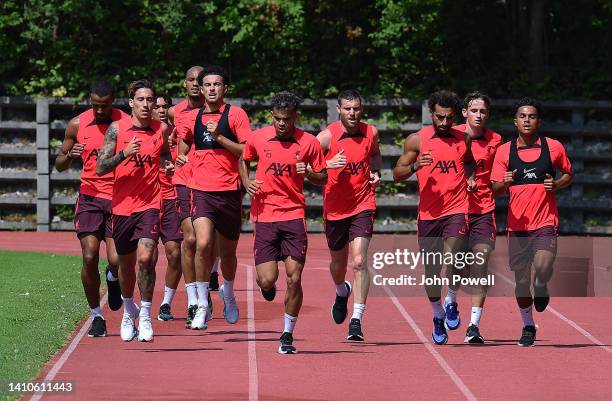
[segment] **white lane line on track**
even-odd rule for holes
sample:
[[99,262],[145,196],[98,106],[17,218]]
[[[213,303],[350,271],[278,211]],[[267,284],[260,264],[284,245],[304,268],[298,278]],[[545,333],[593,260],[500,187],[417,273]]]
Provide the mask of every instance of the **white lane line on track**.
[[[77,334],[60,357],[53,365],[43,380],[46,381],[52,381],[76,348],[81,340],[85,335],[88,330],[92,320],[91,315],[85,322]],[[45,393],[43,392],[39,392],[33,394],[29,401],[39,401]],[[101,310],[107,302],[108,294],[105,294],[101,301],[100,306]]]
[[423,344],[446,373],[463,394],[468,401],[477,401],[477,398],[442,356],[429,341],[412,317],[398,300],[396,296],[388,286],[383,286],[384,289],[392,302]]
[[[572,327],[590,341],[595,344],[608,353],[612,354],[612,348],[606,345],[601,341],[589,332],[572,320],[568,318],[560,312],[555,309],[549,305],[546,310],[548,311]],[[495,272],[497,276],[500,276],[503,280],[509,284],[514,287],[515,283],[509,278],[503,274],[496,270]]]
[[248,308],[247,315],[248,320],[247,324],[248,336],[248,352],[249,374],[249,401],[258,401],[258,373],[256,351],[256,335],[255,320],[254,315],[255,313],[253,291],[253,271],[254,267],[252,265],[240,264],[246,268],[247,272],[247,304]]

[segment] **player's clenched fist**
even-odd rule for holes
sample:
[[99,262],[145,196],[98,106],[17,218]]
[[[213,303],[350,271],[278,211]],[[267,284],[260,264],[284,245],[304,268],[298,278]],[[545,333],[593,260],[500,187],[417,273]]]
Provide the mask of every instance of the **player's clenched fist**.
[[136,137],[133,137],[123,151],[125,156],[128,157],[133,155],[139,152],[141,139]]
[[67,156],[71,159],[80,159],[82,156],[83,151],[85,146],[85,144],[80,143],[76,143],[68,153]]
[[506,171],[504,174],[503,178],[503,182],[509,184],[513,182],[517,172],[516,168],[515,170],[511,171]]

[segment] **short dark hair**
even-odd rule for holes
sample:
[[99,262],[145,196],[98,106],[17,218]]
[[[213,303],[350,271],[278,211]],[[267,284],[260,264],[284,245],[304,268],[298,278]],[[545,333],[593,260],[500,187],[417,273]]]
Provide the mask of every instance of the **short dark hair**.
[[470,104],[473,100],[480,99],[482,100],[487,108],[488,109],[490,109],[491,100],[490,99],[487,95],[483,93],[478,91],[473,91],[475,92],[471,92],[466,95],[463,101],[463,107],[464,109],[468,109]]
[[532,98],[528,97],[523,97],[514,104],[514,112],[515,116],[517,112],[519,108],[526,106],[530,106],[534,107],[537,111],[538,112],[538,116],[542,117],[543,110],[541,104],[536,100]]
[[168,107],[172,106],[172,98],[166,93],[161,93],[157,94],[156,98],[163,98],[166,103],[166,104]]
[[101,97],[114,96],[114,91],[112,85],[109,81],[105,80],[97,80],[92,82],[90,90],[90,94],[95,94]]
[[128,95],[130,99],[133,99],[137,90],[144,88],[151,89],[155,98],[157,97],[155,88],[154,86],[149,80],[145,79],[142,79],[131,82],[128,87]]
[[280,110],[297,111],[298,107],[302,101],[299,97],[292,93],[287,91],[282,91],[275,94],[271,100],[272,108],[276,110]]
[[349,89],[343,91],[339,93],[338,98],[338,102],[339,106],[341,104],[341,100],[349,100],[347,101],[357,100],[361,103],[363,102],[360,94],[357,90],[353,89]]
[[428,99],[428,107],[431,113],[434,111],[436,105],[446,108],[452,108],[456,112],[460,112],[460,105],[461,101],[456,93],[446,90],[441,90],[431,94]]
[[208,75],[218,75],[222,77],[224,85],[229,85],[229,78],[226,71],[223,67],[216,65],[210,65],[204,67],[199,73],[197,79],[198,84],[202,87],[204,77]]

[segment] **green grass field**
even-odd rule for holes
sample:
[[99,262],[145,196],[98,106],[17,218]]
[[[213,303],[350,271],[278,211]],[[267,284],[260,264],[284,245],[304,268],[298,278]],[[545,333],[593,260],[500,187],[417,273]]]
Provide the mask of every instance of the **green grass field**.
[[80,320],[89,314],[80,278],[81,256],[0,251],[0,385],[0,401],[16,398],[6,393],[6,383],[32,380],[44,365],[66,342]]

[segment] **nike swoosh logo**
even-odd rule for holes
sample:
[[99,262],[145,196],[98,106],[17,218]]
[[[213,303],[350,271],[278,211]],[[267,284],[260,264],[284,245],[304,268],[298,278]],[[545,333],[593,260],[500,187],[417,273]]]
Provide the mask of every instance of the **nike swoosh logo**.
[[524,172],[525,174],[531,172],[535,170],[537,168],[533,168],[531,169],[524,169]]

